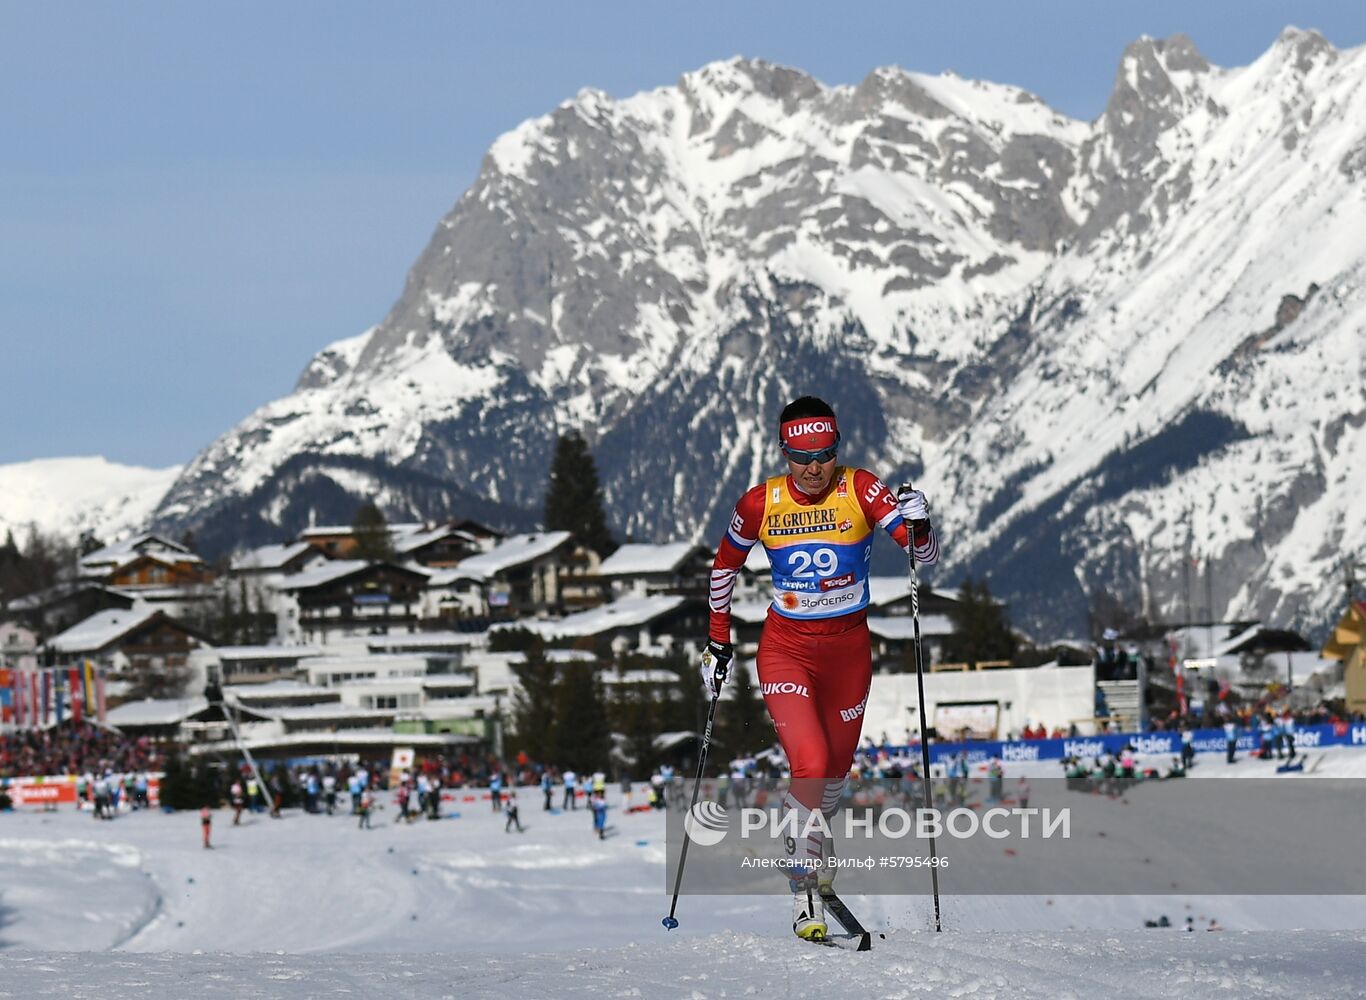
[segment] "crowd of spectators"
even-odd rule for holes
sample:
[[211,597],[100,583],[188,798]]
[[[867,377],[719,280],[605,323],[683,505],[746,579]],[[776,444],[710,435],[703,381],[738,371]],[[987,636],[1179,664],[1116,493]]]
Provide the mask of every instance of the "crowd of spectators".
[[120,773],[159,769],[167,748],[146,737],[130,738],[116,732],[87,723],[68,723],[44,730],[17,731],[0,735],[0,778],[71,775],[112,771]]
[[1222,728],[1228,721],[1243,729],[1256,730],[1260,721],[1270,713],[1279,719],[1289,717],[1298,726],[1305,726],[1326,724],[1344,727],[1366,721],[1361,713],[1339,713],[1322,704],[1303,709],[1273,709],[1269,701],[1264,700],[1233,703],[1224,698],[1216,702],[1213,707],[1183,714],[1174,710],[1163,717],[1154,717],[1150,723],[1150,728],[1157,731],[1179,731],[1206,728]]

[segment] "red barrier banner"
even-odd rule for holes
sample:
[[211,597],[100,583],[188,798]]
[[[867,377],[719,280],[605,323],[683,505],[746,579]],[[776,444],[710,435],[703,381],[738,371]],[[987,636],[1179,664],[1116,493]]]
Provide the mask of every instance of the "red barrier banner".
[[77,799],[74,779],[66,777],[54,778],[17,778],[10,781],[5,790],[12,800],[15,806],[31,806],[53,804],[74,804]]
[[[15,806],[40,806],[52,804],[75,804],[77,800],[75,776],[53,776],[49,777],[26,777],[7,779],[0,784]],[[160,774],[149,775],[148,788],[148,801],[151,806],[159,805]],[[93,803],[93,791],[87,788],[85,808],[91,808]],[[121,789],[121,805],[126,809],[127,791]]]

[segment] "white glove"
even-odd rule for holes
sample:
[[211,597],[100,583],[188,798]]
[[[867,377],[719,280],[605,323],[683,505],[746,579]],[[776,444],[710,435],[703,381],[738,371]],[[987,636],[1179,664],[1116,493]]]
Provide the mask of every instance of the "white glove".
[[925,521],[930,520],[930,509],[926,496],[922,491],[914,489],[901,491],[898,497],[898,511],[903,520],[908,522]]
[[714,698],[718,698],[728,677],[730,664],[734,654],[733,644],[711,640],[702,654],[700,665],[700,674],[707,694]]

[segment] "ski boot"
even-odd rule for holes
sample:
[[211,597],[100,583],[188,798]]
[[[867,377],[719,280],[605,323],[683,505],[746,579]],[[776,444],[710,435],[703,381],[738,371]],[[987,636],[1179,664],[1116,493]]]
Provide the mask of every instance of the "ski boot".
[[822,894],[833,892],[833,883],[838,871],[834,847],[833,838],[827,836],[823,841],[821,850],[822,866],[817,872],[818,891]]
[[809,875],[801,880],[788,880],[794,897],[793,930],[796,935],[805,940],[816,942],[824,941],[828,933],[828,927],[825,919],[824,908],[815,879]]

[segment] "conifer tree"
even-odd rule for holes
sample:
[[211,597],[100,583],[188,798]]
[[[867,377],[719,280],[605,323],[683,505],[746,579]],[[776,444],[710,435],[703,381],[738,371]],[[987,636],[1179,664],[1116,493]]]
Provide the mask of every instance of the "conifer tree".
[[164,766],[159,788],[159,800],[162,806],[178,810],[197,808],[200,804],[196,799],[196,789],[191,771],[178,751],[174,751],[169,755]]
[[637,779],[648,775],[657,764],[658,752],[652,743],[660,730],[658,718],[658,702],[646,685],[634,683],[620,683],[615,686],[613,699],[609,707],[612,731],[625,736],[624,754],[633,760],[625,769]]
[[[700,747],[700,737],[705,727],[710,698],[705,691],[694,662],[677,651],[661,662],[661,666],[675,673],[678,678],[666,703],[660,706],[661,731],[689,731],[697,733]],[[722,712],[718,705],[718,715]]]
[[353,520],[353,532],[357,542],[356,557],[369,561],[383,561],[392,558],[393,550],[386,519],[377,505],[372,501],[367,501],[359,507]]
[[558,439],[545,500],[545,526],[547,531],[571,531],[582,544],[605,558],[619,547],[608,528],[596,465],[586,442],[576,430]]
[[554,736],[554,762],[562,768],[572,768],[586,775],[607,768],[610,738],[604,695],[592,665],[587,663],[573,663],[563,668],[557,682]]
[[946,639],[944,655],[948,662],[965,662],[974,664],[986,661],[1012,660],[1019,642],[1010,627],[1004,608],[992,598],[986,578],[976,581],[969,575],[960,587],[958,594],[958,604],[948,612],[955,632]]
[[555,665],[546,661],[541,647],[538,643],[525,650],[525,662],[512,664],[511,670],[519,682],[511,705],[513,743],[533,760],[542,763],[561,763],[550,756],[556,752],[556,711],[558,694]]

